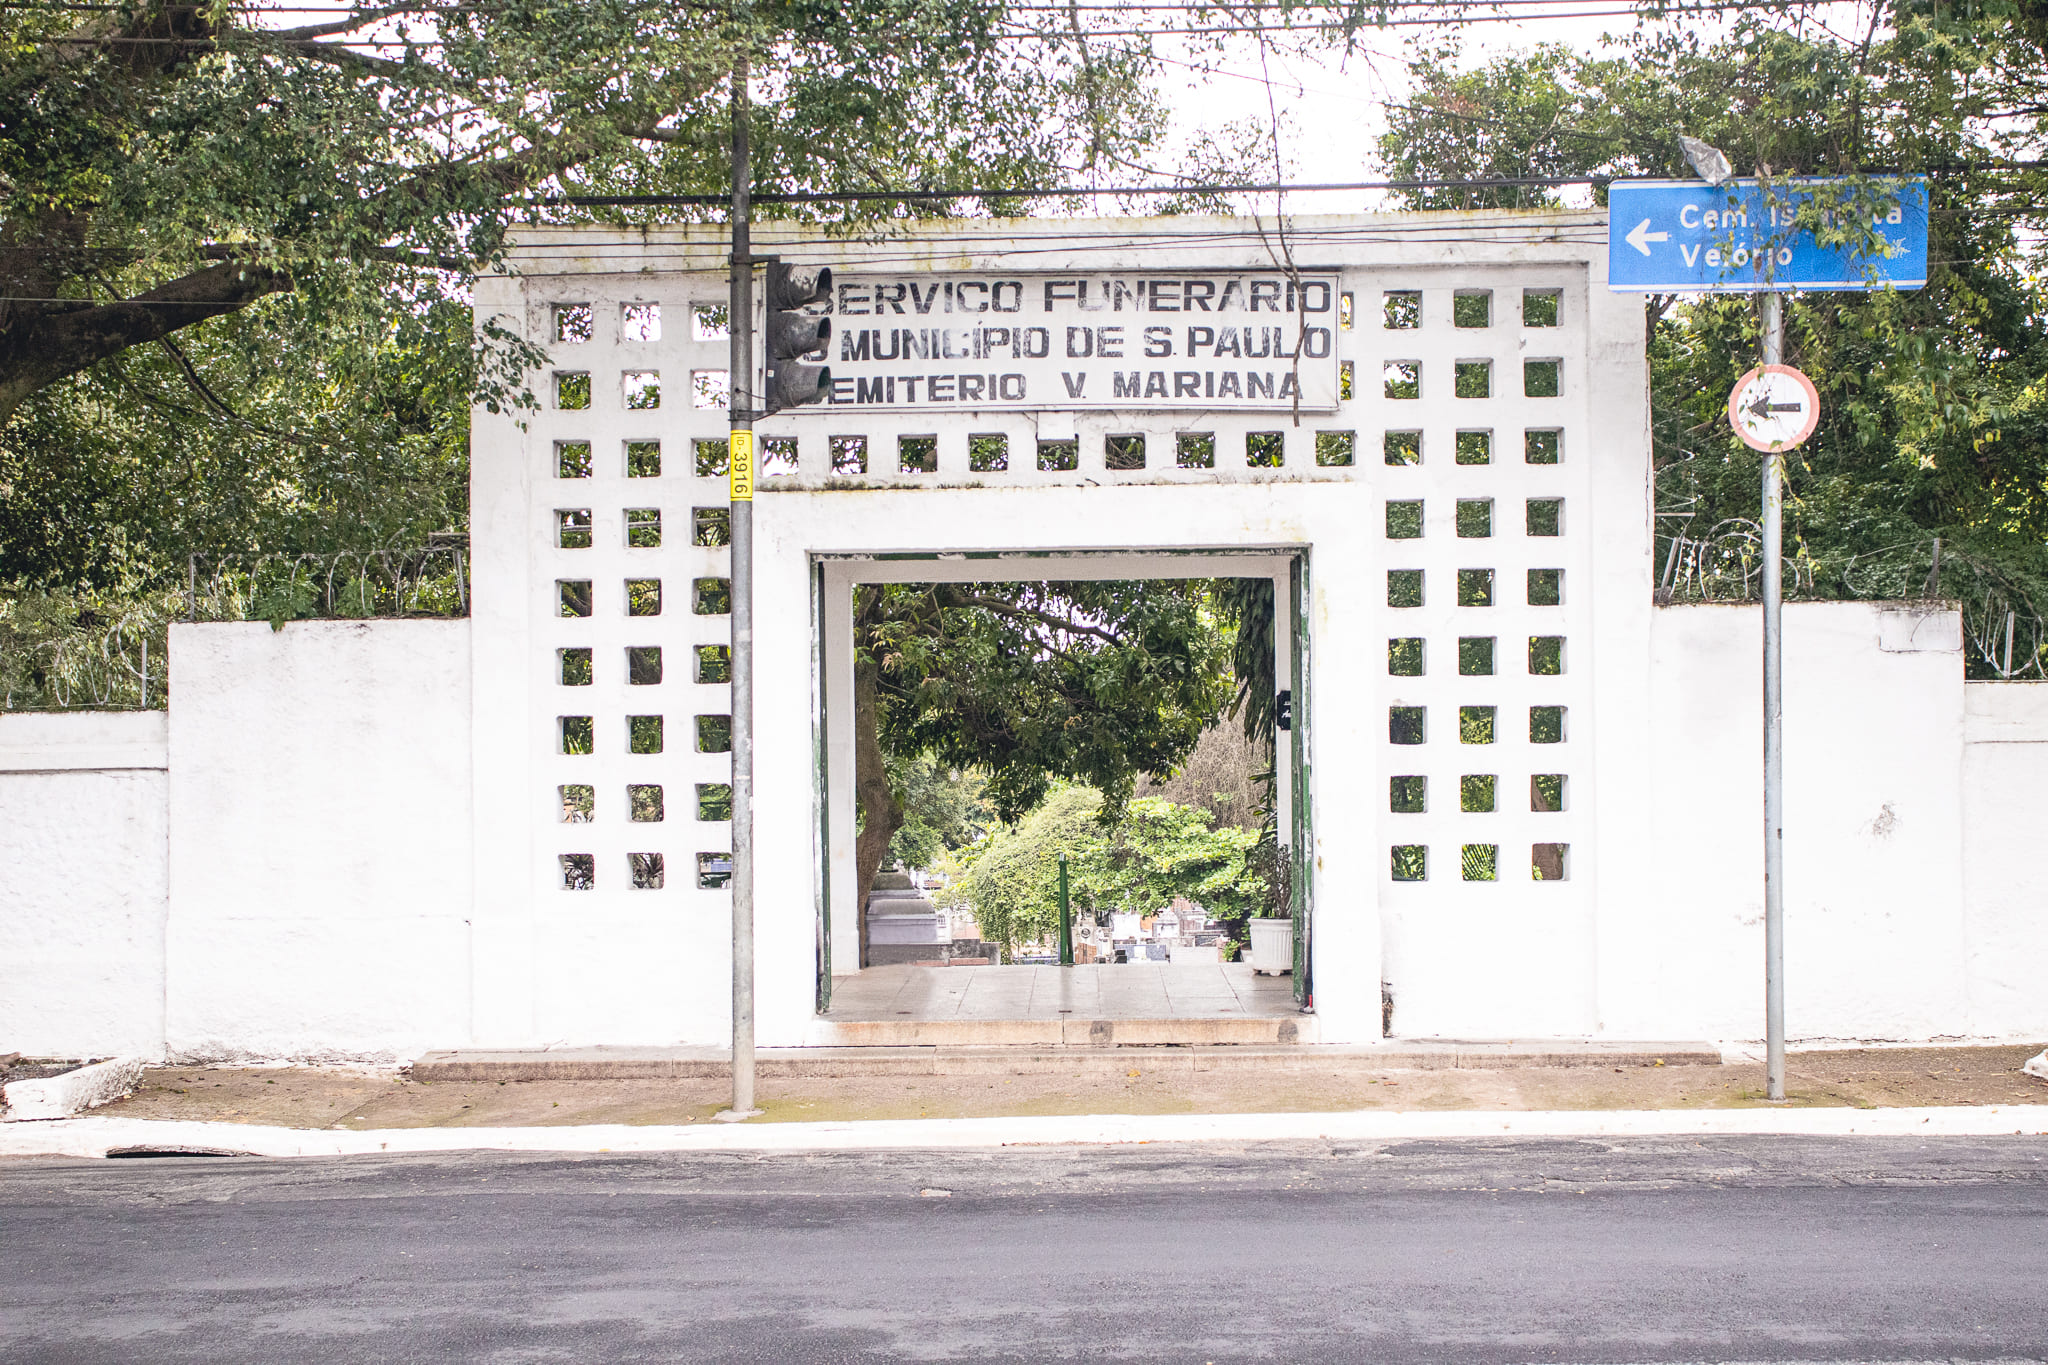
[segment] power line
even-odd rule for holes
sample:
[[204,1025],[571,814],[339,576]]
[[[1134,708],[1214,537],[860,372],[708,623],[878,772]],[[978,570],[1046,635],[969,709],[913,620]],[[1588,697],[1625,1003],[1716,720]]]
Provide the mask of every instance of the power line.
[[[778,203],[913,201],[947,201],[957,199],[1026,199],[1055,197],[1148,196],[1200,194],[1305,193],[1380,190],[1539,188],[1607,184],[1616,176],[1585,176],[1302,183],[1274,182],[1258,184],[1182,183],[1149,186],[926,189],[847,191],[756,192],[750,196],[755,202]],[[545,206],[604,207],[657,207],[712,206],[730,203],[730,196],[709,194],[653,195],[557,195],[537,202]]]

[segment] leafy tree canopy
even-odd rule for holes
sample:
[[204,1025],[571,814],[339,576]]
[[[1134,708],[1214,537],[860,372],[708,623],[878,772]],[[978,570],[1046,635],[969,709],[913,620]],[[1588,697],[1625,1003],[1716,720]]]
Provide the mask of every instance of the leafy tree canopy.
[[[2008,608],[2022,621],[2017,667],[2036,654],[2048,590],[2048,312],[2041,288],[2048,174],[2034,158],[2048,124],[2048,4],[1995,2],[1971,9],[1906,3],[1879,10],[1868,32],[1847,37],[1745,17],[1722,39],[1678,28],[1651,28],[1597,55],[1550,46],[1468,68],[1450,46],[1419,50],[1412,65],[1419,93],[1394,115],[1379,148],[1388,172],[1401,177],[1690,176],[1676,138],[1681,131],[1724,148],[1740,173],[1861,175],[1880,170],[1923,172],[1931,178],[1933,269],[1918,292],[1794,296],[1787,311],[1787,358],[1813,377],[1825,401],[1821,429],[1789,462],[1787,587],[1821,597],[1900,597],[1936,587],[1934,537],[1943,538],[1940,595],[1964,598],[1974,674],[1988,674]],[[1735,440],[1722,414],[1726,392],[1757,357],[1759,318],[1748,297],[1653,300],[1649,311],[1660,567],[1679,592],[1740,595],[1754,579],[1759,457]],[[1541,206],[1560,202],[1553,191],[1419,190],[1405,196],[1414,207]]]
[[1205,811],[1150,797],[1130,801],[1115,824],[1105,827],[1103,794],[1085,786],[1062,784],[1018,823],[992,830],[962,854],[964,873],[946,892],[949,902],[971,908],[983,935],[1013,953],[1023,944],[1048,942],[1058,934],[1058,860],[1063,851],[1069,859],[1070,899],[1077,913],[1127,909],[1150,913],[1179,895],[1188,897],[1219,918],[1240,918],[1265,901],[1265,889],[1256,874],[1247,870],[1245,855],[1258,836],[1237,827],[1213,828]]

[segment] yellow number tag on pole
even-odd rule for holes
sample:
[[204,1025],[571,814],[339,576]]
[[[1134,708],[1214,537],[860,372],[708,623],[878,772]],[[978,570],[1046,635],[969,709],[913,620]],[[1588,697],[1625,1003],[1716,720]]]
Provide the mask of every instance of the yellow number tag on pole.
[[755,475],[754,434],[751,430],[734,430],[730,436],[729,481],[729,500],[733,502],[752,501]]

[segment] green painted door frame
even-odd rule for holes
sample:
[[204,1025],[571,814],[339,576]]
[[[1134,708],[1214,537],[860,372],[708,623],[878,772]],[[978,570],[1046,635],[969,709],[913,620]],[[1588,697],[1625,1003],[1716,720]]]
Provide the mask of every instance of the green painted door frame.
[[1289,589],[1290,649],[1289,667],[1290,725],[1288,732],[1290,792],[1290,907],[1293,931],[1293,993],[1304,1009],[1313,1005],[1311,937],[1312,930],[1314,857],[1311,801],[1309,723],[1310,714],[1310,648],[1308,628],[1312,604],[1309,568],[1306,553],[1298,553],[1291,560]]

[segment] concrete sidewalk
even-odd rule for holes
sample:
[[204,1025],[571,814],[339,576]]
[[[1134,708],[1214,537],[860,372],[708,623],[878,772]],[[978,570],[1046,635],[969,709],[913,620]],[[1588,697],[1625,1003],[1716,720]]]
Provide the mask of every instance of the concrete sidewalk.
[[[1520,1064],[1496,1054],[1483,1069],[1407,1066],[1397,1054],[1378,1067],[1360,1059],[1329,1067],[1307,1048],[1264,1066],[1232,1049],[1161,1049],[1062,1050],[1060,1070],[1032,1069],[1028,1053],[962,1073],[763,1074],[757,1093],[765,1123],[1127,1115],[1327,1114],[1345,1112],[1559,1112],[1772,1109],[1764,1099],[1762,1067],[1756,1063],[1660,1065],[1655,1057],[1571,1058],[1578,1064]],[[574,1125],[687,1125],[705,1122],[726,1104],[730,1088],[721,1073],[654,1078],[421,1080],[402,1073],[292,1066],[194,1067],[151,1068],[135,1095],[93,1112],[101,1117],[253,1124],[345,1131],[475,1127],[505,1128]],[[2048,1084],[2019,1071],[2039,1045],[1795,1052],[1788,1062],[1788,1107],[1862,1110],[1911,1107],[2048,1105]]]

